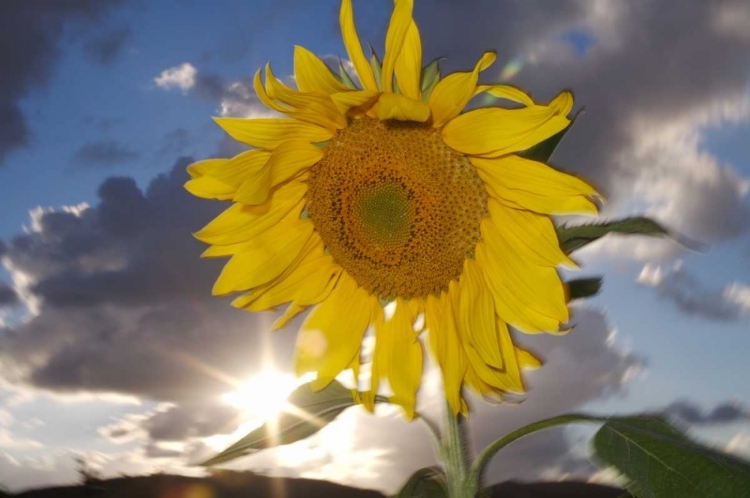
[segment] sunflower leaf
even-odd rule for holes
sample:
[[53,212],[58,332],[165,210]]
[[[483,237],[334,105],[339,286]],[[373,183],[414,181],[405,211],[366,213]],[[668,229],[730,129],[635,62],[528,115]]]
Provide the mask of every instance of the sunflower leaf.
[[671,426],[661,418],[652,416],[636,416],[609,419],[594,436],[594,457],[602,463],[616,468],[631,481],[625,486],[633,496],[655,498],[677,497],[688,498],[750,496],[750,463],[720,452],[698,445],[680,431]]
[[207,467],[230,461],[242,456],[275,446],[289,444],[307,438],[318,431],[333,420],[346,409],[355,405],[351,390],[334,381],[325,388],[317,392],[312,391],[310,383],[301,385],[291,393],[287,400],[289,404],[293,405],[296,409],[285,411],[280,415],[274,424],[265,423],[214,457],[200,464]]
[[413,474],[399,492],[393,498],[443,498],[448,496],[445,486],[445,479],[442,471],[436,467],[429,467],[420,469]]
[[423,68],[421,75],[420,87],[422,94],[422,101],[427,102],[430,95],[440,79],[440,64],[441,58],[437,58]]
[[564,129],[543,141],[517,154],[527,159],[544,163],[548,162],[562,140],[566,134],[571,128],[580,115],[584,113],[584,109],[580,109],[573,117],[568,125]]
[[651,236],[667,236],[671,237],[687,246],[695,244],[682,237],[674,235],[658,223],[646,217],[633,217],[615,221],[571,226],[561,225],[556,228],[560,246],[565,254],[569,254],[610,233],[633,234]]
[[570,300],[586,298],[596,295],[600,291],[602,283],[602,277],[597,277],[595,278],[588,278],[571,280],[565,283],[568,289],[568,299]]

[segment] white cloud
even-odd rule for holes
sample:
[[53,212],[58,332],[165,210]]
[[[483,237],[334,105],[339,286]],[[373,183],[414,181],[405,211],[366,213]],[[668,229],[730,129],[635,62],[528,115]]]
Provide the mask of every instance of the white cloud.
[[733,453],[739,455],[746,453],[750,448],[750,433],[745,431],[741,431],[734,435],[724,447],[724,451],[729,453]]
[[159,87],[165,89],[179,88],[184,94],[196,84],[197,69],[191,64],[187,62],[178,66],[172,67],[162,71],[158,77],[154,78],[154,83]]

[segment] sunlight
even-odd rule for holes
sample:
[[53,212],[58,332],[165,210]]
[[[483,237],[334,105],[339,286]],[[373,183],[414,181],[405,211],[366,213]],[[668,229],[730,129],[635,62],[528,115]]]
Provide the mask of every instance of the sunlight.
[[222,396],[223,401],[235,407],[242,409],[245,415],[250,418],[265,420],[275,419],[287,406],[287,397],[299,384],[299,380],[289,373],[283,373],[271,368],[266,368],[250,380],[240,385],[237,391],[231,392]]

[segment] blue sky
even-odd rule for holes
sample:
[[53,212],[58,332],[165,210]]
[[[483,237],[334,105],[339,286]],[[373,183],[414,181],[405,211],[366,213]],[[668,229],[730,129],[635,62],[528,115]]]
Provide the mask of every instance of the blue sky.
[[[20,296],[0,312],[0,477],[0,483],[15,489],[76,479],[70,451],[88,454],[104,472],[192,471],[184,464],[211,450],[210,438],[226,429],[201,426],[195,415],[200,405],[225,423],[233,412],[218,399],[220,388],[196,374],[179,387],[183,367],[161,355],[164,343],[209,363],[221,361],[231,374],[246,379],[257,373],[269,320],[240,313],[209,294],[219,266],[196,257],[202,247],[188,237],[223,207],[182,193],[186,160],[236,153],[210,118],[217,115],[254,116],[262,112],[247,81],[268,60],[278,75],[290,76],[294,44],[301,44],[322,56],[345,56],[338,32],[338,2],[255,1],[71,1],[58,4],[27,0],[28,7],[5,7],[13,29],[31,34],[25,37],[0,36],[0,55],[16,52],[0,105],[19,111],[20,119],[0,125],[29,129],[27,140],[0,139],[0,240],[6,245],[0,281]],[[717,406],[738,406],[734,420],[719,424],[708,417],[683,420],[697,436],[750,457],[748,353],[750,346],[750,42],[741,20],[750,20],[750,9],[740,0],[716,2],[711,9],[698,0],[681,2],[667,17],[656,0],[632,8],[616,2],[467,2],[463,8],[447,0],[416,0],[415,18],[422,32],[425,60],[448,55],[445,71],[467,69],[486,48],[498,50],[498,63],[483,79],[497,82],[509,61],[524,61],[510,80],[544,102],[562,88],[571,88],[586,112],[555,155],[555,165],[591,179],[610,199],[601,216],[609,218],[646,213],[707,246],[703,253],[690,252],[673,243],[641,238],[604,240],[579,253],[584,275],[604,275],[604,289],[597,297],[575,306],[581,325],[567,338],[525,338],[550,363],[530,377],[529,408],[479,407],[472,423],[480,441],[537,418],[585,408],[606,413],[662,410],[679,400],[708,414]],[[408,472],[430,462],[429,444],[417,430],[386,410],[377,417],[351,413],[294,453],[270,452],[238,463],[246,468],[279,468],[280,473],[320,477],[390,491]],[[490,479],[571,473],[588,478],[593,470],[570,458],[571,438],[555,433],[523,447],[524,457],[497,467]],[[353,1],[361,38],[381,49],[391,1]],[[271,339],[279,371],[288,372],[294,329]],[[195,74],[182,87],[156,84],[160,75],[187,63]],[[349,434],[370,424],[392,436],[381,440]],[[416,449],[408,462],[399,460],[400,436],[411,438]],[[36,229],[29,214],[40,206],[60,215],[36,214]],[[91,209],[72,215],[63,208],[83,203]],[[164,436],[165,425],[185,427],[180,435]],[[428,412],[434,405],[427,382],[423,402]],[[351,437],[351,446],[341,446],[335,431]],[[138,369],[162,358],[165,367]],[[3,366],[8,358],[21,359],[17,366]],[[566,374],[572,379],[567,385],[554,377]],[[607,341],[610,328],[617,330],[615,341]],[[561,359],[579,359],[575,368]]]

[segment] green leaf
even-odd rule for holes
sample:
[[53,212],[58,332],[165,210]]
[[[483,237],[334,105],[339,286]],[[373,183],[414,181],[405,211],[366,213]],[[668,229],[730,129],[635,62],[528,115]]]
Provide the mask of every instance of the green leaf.
[[632,217],[610,222],[588,224],[575,226],[557,226],[557,234],[561,249],[568,254],[610,233],[634,234],[652,236],[671,236],[675,239],[679,239],[655,221],[645,217]]
[[600,291],[602,283],[602,277],[597,277],[595,278],[576,279],[565,282],[568,287],[568,296],[569,300],[579,299],[594,296]]
[[544,163],[548,162],[559,144],[578,118],[584,111],[584,108],[575,114],[566,128],[554,135],[524,151],[517,153],[522,157]]
[[394,498],[447,498],[448,494],[445,485],[445,480],[443,472],[438,467],[430,467],[420,469],[414,473],[403,487]]
[[630,493],[639,498],[667,498],[750,497],[750,463],[699,445],[660,418],[651,416],[610,418],[594,436],[595,456],[607,465],[614,466],[631,481],[626,487]]
[[440,64],[441,58],[437,58],[423,68],[421,74],[420,88],[422,93],[422,101],[427,102],[434,88],[440,80]]
[[351,391],[335,380],[325,388],[317,392],[313,392],[309,383],[300,386],[291,393],[287,401],[298,409],[283,412],[274,424],[267,422],[216,456],[200,464],[202,466],[211,466],[226,462],[257,451],[275,446],[289,444],[307,438],[321,429],[348,408],[355,405]]
[[342,82],[349,88],[354,90],[358,89],[356,85],[353,81],[351,77],[346,70],[340,58],[339,59],[339,71]]

